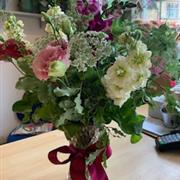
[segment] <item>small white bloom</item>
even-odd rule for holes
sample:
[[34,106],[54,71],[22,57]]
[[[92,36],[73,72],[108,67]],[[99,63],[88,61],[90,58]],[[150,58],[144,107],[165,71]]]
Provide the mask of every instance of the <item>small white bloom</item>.
[[134,66],[143,66],[143,68],[150,68],[152,65],[150,60],[152,53],[152,52],[147,50],[147,46],[143,43],[141,42],[143,41],[138,41],[136,45],[136,49],[132,51],[131,51],[128,57],[129,60],[128,60],[131,65]]
[[131,92],[145,87],[148,80],[151,74],[149,69],[151,66],[151,60],[150,62],[151,52],[147,51],[147,47],[143,42],[139,41],[138,40],[136,49],[131,52],[129,56],[125,57],[121,56],[119,56],[112,66],[108,69],[106,74],[102,79],[102,83],[104,86],[106,90],[106,96],[113,100],[115,105],[117,105],[121,107],[130,97]]
[[106,79],[110,78],[109,79],[111,82],[112,83],[119,86],[119,87],[123,87],[127,86],[128,83],[130,87],[131,78],[133,78],[131,72],[132,71],[130,67],[126,58],[122,56],[121,56],[119,57],[118,57],[114,64],[108,69],[106,74],[104,78]]
[[23,30],[24,25],[22,21],[21,20],[17,20],[15,16],[9,16],[7,20],[7,21],[4,22],[4,30],[6,34],[9,39],[11,38],[16,40],[19,41],[23,40],[24,36],[25,36],[24,33],[24,28]]

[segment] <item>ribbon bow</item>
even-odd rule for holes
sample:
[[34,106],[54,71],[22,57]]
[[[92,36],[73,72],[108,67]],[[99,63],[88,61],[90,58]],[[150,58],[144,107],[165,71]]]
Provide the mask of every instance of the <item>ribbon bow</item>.
[[[74,145],[67,146],[63,146],[53,150],[49,152],[48,157],[50,161],[54,164],[58,165],[61,164],[65,164],[69,162],[71,162],[70,165],[70,173],[72,180],[86,180],[85,171],[86,173],[86,167],[87,167],[92,180],[108,180],[107,174],[106,173],[102,165],[103,153],[105,152],[108,159],[111,156],[112,152],[111,147],[108,145],[106,148],[102,149],[102,151],[96,158],[93,163],[86,166],[86,162],[85,161],[86,157],[88,157],[90,153],[95,152],[97,149],[96,144],[95,144],[90,146],[86,149],[79,149],[73,146]],[[63,161],[61,161],[58,159],[57,154],[58,152],[68,154],[70,154],[69,158]]]

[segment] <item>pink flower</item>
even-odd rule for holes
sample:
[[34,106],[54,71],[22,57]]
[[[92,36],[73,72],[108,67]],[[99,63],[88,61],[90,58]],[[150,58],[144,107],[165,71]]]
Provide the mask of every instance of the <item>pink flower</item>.
[[63,40],[58,40],[60,41],[54,41],[48,44],[46,48],[42,49],[36,56],[32,64],[33,71],[36,77],[40,80],[47,80],[49,76],[47,75],[49,75],[48,70],[49,72],[49,67],[51,62],[56,61],[58,60],[63,62],[67,67],[68,68],[70,64],[70,59],[69,61],[70,55],[70,51],[69,46],[67,41]]
[[169,84],[171,88],[175,86],[176,86],[176,81],[174,80],[170,80]]
[[156,75],[160,75],[165,69],[165,61],[159,56],[154,56],[154,58],[152,60],[152,67],[150,69],[152,74]]

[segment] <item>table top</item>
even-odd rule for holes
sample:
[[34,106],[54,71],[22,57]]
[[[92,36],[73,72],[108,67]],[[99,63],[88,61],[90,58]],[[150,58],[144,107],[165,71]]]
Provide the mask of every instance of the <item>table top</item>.
[[[131,145],[130,142],[129,137],[119,139],[111,137],[111,145],[113,152],[112,156],[108,161],[108,166],[106,170],[110,180],[169,180],[180,180],[180,151],[174,152],[158,153],[155,149],[155,144],[154,139],[144,135],[143,139],[139,143]],[[69,164],[63,165],[54,165],[49,162],[47,156],[48,152],[60,146],[69,144],[64,137],[63,133],[57,130],[56,130],[49,133],[47,133],[23,140],[8,144],[2,145],[0,147],[0,179],[3,180],[51,180],[65,180],[67,176],[68,172]],[[146,115],[145,109],[141,108],[139,111]],[[62,155],[60,155],[61,158],[66,158]]]

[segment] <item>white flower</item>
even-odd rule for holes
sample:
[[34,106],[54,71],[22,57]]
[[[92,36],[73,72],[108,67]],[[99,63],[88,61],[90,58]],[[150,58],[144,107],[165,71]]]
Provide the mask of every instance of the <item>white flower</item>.
[[58,17],[61,16],[66,14],[61,10],[60,6],[55,6],[50,8],[49,8],[47,12],[48,15],[51,16],[52,16]]
[[114,104],[120,106],[120,107],[129,99],[131,91],[133,90],[133,83],[131,83],[135,81],[135,77],[136,76],[132,75],[133,69],[131,69],[129,65],[126,57],[121,56],[119,57],[118,57],[114,64],[108,69],[106,75],[102,78],[102,82],[106,90],[106,94],[110,99],[114,100]]
[[149,69],[151,66],[151,60],[150,62],[151,52],[146,50],[148,49],[147,48],[145,44],[138,40],[136,49],[128,56],[127,57],[119,56],[112,66],[107,70],[106,74],[102,79],[102,83],[104,86],[106,90],[106,96],[113,100],[115,105],[117,105],[121,107],[130,97],[131,92],[137,90],[146,86],[147,81],[151,74]]
[[148,80],[151,75],[151,74],[150,70],[146,69],[145,70],[143,69],[139,69],[139,71],[134,72],[135,78],[136,78],[134,82],[132,83],[133,85],[133,89],[136,90],[141,89],[139,88],[144,88],[146,85]]
[[5,20],[4,26],[4,30],[6,34],[9,39],[11,38],[16,40],[19,41],[23,40],[23,39],[25,35],[24,36],[24,31],[23,29],[24,25],[22,21],[21,20],[17,20],[15,16],[9,16],[7,20],[6,22]]
[[110,82],[120,87],[121,88],[123,88],[127,86],[127,84],[129,84],[128,86],[130,89],[130,83],[133,81],[130,79],[134,77],[132,76],[131,71],[132,71],[129,65],[126,57],[120,56],[119,56],[115,62],[107,71],[106,75],[103,77],[107,80],[112,81]]
[[143,41],[137,41],[136,48],[131,52],[130,53],[128,57],[129,61],[130,64],[134,66],[143,66],[143,68],[150,68],[152,65],[150,59],[151,55],[152,55],[151,51],[149,51],[147,50],[147,46],[143,43],[141,42]]
[[63,12],[59,6],[53,6],[55,7],[51,7],[47,12],[48,13],[43,12],[42,14],[43,16],[43,20],[47,22],[46,26],[45,27],[45,31],[50,34],[52,34],[57,33],[57,32],[54,31],[58,31],[58,36],[59,34],[60,36],[62,32],[68,35],[70,35],[73,31],[71,24],[71,22],[68,16]]

